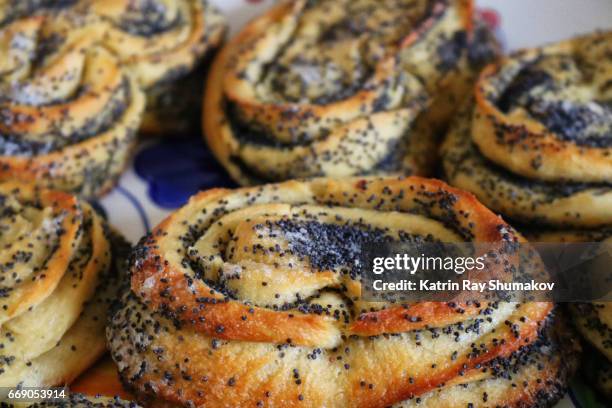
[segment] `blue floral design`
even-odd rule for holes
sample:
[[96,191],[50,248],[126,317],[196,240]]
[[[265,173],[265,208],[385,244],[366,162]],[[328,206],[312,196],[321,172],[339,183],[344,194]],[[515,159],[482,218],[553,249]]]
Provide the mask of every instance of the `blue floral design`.
[[151,200],[161,207],[170,209],[177,208],[185,204],[190,197],[199,191],[216,187],[234,187],[235,183],[231,180],[225,171],[216,161],[201,138],[178,138],[176,139],[167,139],[141,149],[135,158],[134,167],[136,173],[148,183],[148,194]]

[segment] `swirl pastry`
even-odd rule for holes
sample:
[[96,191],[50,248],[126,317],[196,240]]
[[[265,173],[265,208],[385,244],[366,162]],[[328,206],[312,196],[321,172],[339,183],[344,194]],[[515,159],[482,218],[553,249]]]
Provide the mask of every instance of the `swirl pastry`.
[[486,68],[478,82],[474,101],[467,104],[451,128],[443,148],[445,174],[451,184],[473,192],[489,207],[521,222],[537,223],[557,227],[586,228],[600,228],[612,225],[612,64],[612,31],[577,38],[541,48],[522,51]]
[[0,100],[0,180],[15,179],[25,182],[35,182],[44,187],[77,193],[90,197],[99,195],[112,187],[125,165],[135,140],[135,132],[139,126],[144,105],[144,96],[135,79],[122,69],[116,56],[100,45],[96,38],[100,30],[100,26],[84,24],[79,30],[75,26],[80,19],[77,15],[37,16],[17,19],[0,28],[0,86],[2,93]]
[[170,132],[182,132],[197,129],[200,123],[192,123],[199,116],[201,100],[199,89],[203,89],[204,71],[196,69],[206,54],[216,48],[222,42],[225,31],[225,21],[217,9],[204,0],[82,0],[79,6],[100,17],[108,24],[102,40],[118,57],[122,63],[128,66],[134,71],[147,94],[147,105],[141,129],[147,133],[162,134]]
[[363,245],[374,241],[517,242],[524,240],[509,226],[469,195],[437,181],[413,177],[405,179],[318,179],[234,190],[212,190],[195,195],[186,206],[170,216],[139,243],[132,256],[130,269],[131,287],[112,316],[106,333],[112,356],[118,365],[122,379],[141,399],[187,406],[267,406],[386,407],[397,403],[423,401],[434,406],[449,404],[449,397],[476,403],[486,398],[492,406],[552,404],[565,387],[565,379],[575,368],[577,345],[567,330],[563,346],[554,334],[563,322],[551,316],[552,303],[425,303],[398,304],[372,303],[361,299],[360,271],[354,267]]
[[[206,2],[198,0],[81,0],[57,2],[36,1],[0,3],[0,180],[17,179],[27,182],[35,181],[42,186],[80,194],[89,197],[99,196],[111,188],[124,168],[135,141],[135,133],[141,125],[146,103],[148,106],[142,126],[149,132],[187,130],[183,109],[198,110],[193,95],[193,83],[182,78],[194,70],[205,52],[221,40],[224,29],[222,17]],[[174,83],[179,77],[189,89],[190,98],[173,95]],[[147,92],[148,104],[143,90]]]
[[106,348],[103,335],[109,301],[116,296],[117,286],[114,262],[118,262],[126,246],[121,239],[109,231],[108,227],[89,205],[66,193],[39,189],[30,185],[9,182],[0,184],[0,295],[0,387],[29,386],[49,386],[69,383],[99,357]]
[[238,182],[244,184],[317,176],[344,176],[383,173],[427,174],[433,165],[436,147],[435,128],[443,126],[452,112],[457,100],[466,90],[479,65],[496,53],[495,41],[483,27],[475,28],[471,1],[441,0],[352,0],[284,1],[253,21],[222,50],[215,60],[208,78],[204,104],[204,130],[212,151]]

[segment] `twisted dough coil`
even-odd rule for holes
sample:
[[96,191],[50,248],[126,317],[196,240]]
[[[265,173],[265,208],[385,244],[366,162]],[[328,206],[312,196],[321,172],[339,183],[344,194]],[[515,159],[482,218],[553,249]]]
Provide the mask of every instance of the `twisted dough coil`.
[[135,142],[135,133],[141,125],[146,102],[143,88],[149,96],[150,113],[144,119],[146,129],[155,131],[160,122],[172,128],[185,120],[169,119],[169,108],[161,120],[155,120],[155,111],[164,111],[166,105],[173,104],[175,111],[181,104],[168,102],[171,97],[169,90],[176,79],[192,71],[208,49],[222,39],[223,25],[220,16],[204,2],[198,0],[108,1],[81,0],[64,2],[7,2],[0,4],[0,80],[0,180],[15,179],[90,197],[99,196],[114,186],[128,159]]
[[612,73],[612,61],[610,50],[612,43],[612,31],[578,38],[542,48],[520,52],[486,68],[477,84],[474,101],[470,101],[451,127],[442,151],[445,174],[451,184],[472,192],[489,207],[521,222],[535,222],[556,227],[587,228],[602,228],[612,226],[612,110],[609,105],[612,89],[609,85]]
[[[454,109],[458,96],[465,92],[479,62],[490,58],[495,52],[494,42],[485,29],[473,29],[472,1],[408,1],[404,0],[316,1],[284,1],[252,22],[222,50],[215,60],[208,78],[204,104],[204,130],[210,147],[235,180],[243,184],[317,176],[343,176],[395,172],[418,174],[428,173],[433,165],[436,141],[433,128],[443,126]],[[424,114],[426,106],[433,108]]]
[[121,239],[109,231],[107,226],[89,205],[66,193],[42,190],[32,186],[11,182],[0,184],[0,243],[3,249],[0,255],[0,337],[0,387],[25,386],[49,386],[69,383],[94,362],[105,349],[103,333],[106,312],[111,298],[116,297],[117,285],[114,265],[125,245]]
[[591,183],[611,182],[612,178],[612,109],[609,104],[612,97],[612,59],[610,52],[612,45],[612,31],[573,39],[541,48],[526,50],[490,66],[482,73],[476,89],[476,108],[473,125],[473,140],[484,156],[518,176],[552,182],[567,181]]
[[[206,53],[217,47],[222,40],[225,29],[225,20],[218,11],[205,0],[71,0],[59,2],[38,1],[7,1],[0,5],[0,26],[25,17],[44,15],[54,20],[58,13],[74,13],[82,18],[77,25],[99,26],[99,30],[95,34],[91,32],[92,40],[103,43],[118,59],[122,64],[134,73],[140,85],[147,92],[147,107],[141,129],[149,133],[173,132],[186,129],[183,116],[187,107],[186,101],[195,101],[192,95],[195,88],[188,89],[177,85],[178,80],[184,81],[186,76],[194,72]],[[192,111],[198,110],[199,100],[196,107],[189,107]],[[203,87],[201,79],[195,86]]]
[[135,79],[121,67],[118,59],[97,41],[101,32],[100,26],[86,24],[77,29],[74,24],[82,19],[74,14],[50,17],[38,16],[14,20],[0,29],[1,56],[3,60],[0,81],[3,97],[0,103],[0,180],[15,179],[25,182],[35,182],[44,187],[77,193],[90,197],[100,195],[113,186],[124,167],[135,141],[135,134],[140,122],[144,105],[144,96]]
[[[425,303],[394,305],[361,301],[358,277],[350,268],[355,254],[368,239],[430,239],[448,241],[521,242],[519,234],[470,196],[441,182],[413,177],[405,179],[366,179],[295,181],[240,190],[212,190],[193,197],[187,205],[169,217],[138,244],[131,261],[131,287],[112,317],[106,336],[124,382],[141,396],[181,405],[209,406],[248,406],[260,402],[266,406],[383,407],[451,385],[495,378],[491,363],[505,361],[535,342],[549,318],[551,303]],[[543,373],[556,372],[551,364]]]

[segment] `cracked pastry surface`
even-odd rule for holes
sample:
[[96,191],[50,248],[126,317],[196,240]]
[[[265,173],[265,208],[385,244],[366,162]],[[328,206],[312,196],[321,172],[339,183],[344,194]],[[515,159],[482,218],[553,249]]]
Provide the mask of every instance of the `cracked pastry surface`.
[[[375,240],[469,242],[518,242],[524,239],[470,195],[433,180],[412,177],[404,179],[318,179],[308,182],[296,181],[237,190],[213,190],[194,196],[187,205],[163,221],[133,252],[130,265],[131,287],[113,312],[106,336],[124,383],[144,401],[166,402],[183,406],[278,406],[383,407],[420,397],[439,401],[436,392],[457,394],[449,388],[463,383],[477,389],[471,397],[481,399],[481,381],[488,381],[492,391],[504,388],[493,365],[512,366],[512,361],[542,338],[551,339],[543,330],[551,320],[552,304],[544,302],[520,303],[435,303],[387,304],[361,300],[360,272],[354,266],[362,245]],[[553,402],[565,386],[558,359],[545,359],[538,371]],[[517,404],[528,399],[532,384],[504,397],[491,391],[491,403]],[[566,349],[569,372],[575,360],[575,342],[568,336],[573,346]],[[506,272],[514,263],[496,264]]]
[[472,192],[489,207],[520,222],[532,222],[559,228],[603,228],[612,225],[612,89],[609,85],[612,78],[612,32],[594,34],[539,48],[519,52],[486,68],[477,84],[474,100],[468,102],[452,126],[442,149],[444,173],[451,184]]
[[467,90],[477,67],[497,52],[495,42],[486,30],[473,22],[471,1],[384,0],[334,1],[329,0],[303,1],[284,1],[253,21],[226,46],[215,59],[208,78],[204,104],[204,129],[208,143],[217,157],[240,184],[254,184],[264,181],[278,181],[297,177],[358,175],[395,172],[423,174],[430,172],[435,157],[436,129],[443,126],[454,109],[458,96]]
[[86,203],[67,193],[50,191],[23,184],[9,182],[0,184],[0,244],[3,249],[0,255],[0,359],[0,386],[7,387],[23,386],[30,387],[61,385],[68,383],[91,365],[104,351],[104,329],[107,310],[117,291],[116,264],[125,253],[125,244]]

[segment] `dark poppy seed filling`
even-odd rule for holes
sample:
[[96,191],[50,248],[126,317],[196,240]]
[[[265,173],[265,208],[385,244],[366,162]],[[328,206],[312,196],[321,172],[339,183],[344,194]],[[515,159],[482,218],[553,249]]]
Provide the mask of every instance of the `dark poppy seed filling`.
[[612,106],[611,102],[594,101],[587,104],[574,104],[570,102],[558,101],[549,102],[533,101],[529,108],[531,115],[538,119],[551,131],[561,136],[563,140],[572,141],[581,146],[608,148],[612,147]]
[[[307,146],[311,136],[303,134],[297,134],[291,142],[276,139],[265,130],[260,127],[254,122],[250,124],[246,123],[239,118],[239,114],[234,105],[228,102],[226,110],[228,111],[227,117],[230,126],[236,138],[242,142],[258,146],[273,147],[279,149],[289,149],[295,146]],[[323,129],[321,138],[325,137]]]
[[531,65],[530,65],[519,72],[509,86],[508,85],[497,101],[497,104],[500,109],[506,113],[523,103],[532,89],[539,86],[550,86],[554,79],[546,72],[538,69]]
[[32,66],[34,70],[43,66],[45,60],[52,57],[55,54],[60,51],[61,47],[66,44],[66,33],[60,33],[54,32],[52,33],[40,33],[37,39],[36,47],[33,53],[32,60]]
[[132,34],[145,37],[154,36],[175,28],[181,24],[182,18],[179,12],[173,16],[169,15],[165,4],[157,0],[138,0],[130,2],[127,10],[115,24],[123,30]]
[[[44,135],[45,141],[40,141],[40,138],[34,139],[26,135],[14,134],[0,134],[0,155],[11,156],[21,156],[28,157],[46,154],[60,150],[67,146],[77,144],[94,137],[111,129],[114,125],[123,115],[131,102],[130,94],[131,90],[128,82],[125,78],[105,105],[103,110],[85,121],[80,129],[75,129],[72,133],[66,134],[61,124]],[[17,122],[21,119],[13,114],[5,107],[0,113],[0,121],[6,123]],[[62,100],[53,100],[42,106],[48,106],[58,103],[69,103],[83,95],[87,91],[81,87],[71,98]],[[68,111],[65,122],[70,120]]]
[[194,132],[199,126],[195,112],[201,112],[201,98],[196,98],[194,90],[202,88],[205,71],[200,68],[205,62],[206,57],[222,42],[226,28],[226,20],[209,0],[177,0],[173,1],[151,0],[121,0],[110,2],[103,0],[93,0],[76,7],[78,11],[98,18],[107,26],[102,34],[105,43],[136,75],[147,94],[147,105],[141,128],[144,133],[162,135]]
[[[261,79],[262,84],[269,83],[275,99],[279,98],[292,102],[303,102],[309,100],[317,104],[334,102],[349,97],[364,86],[373,73],[377,60],[383,56],[382,49],[389,47],[396,47],[405,36],[426,17],[428,2],[417,2],[410,0],[396,0],[380,2],[362,0],[338,3],[332,1],[320,0],[309,3],[304,12],[304,20],[314,16],[318,35],[313,36],[298,31],[307,29],[307,25],[301,27],[271,63],[267,65]],[[339,20],[333,16],[339,13],[343,15]]]
[[277,221],[275,226],[288,238],[288,244],[291,252],[300,256],[308,257],[313,268],[320,271],[335,269],[349,266],[353,268],[352,273],[358,273],[355,261],[359,260],[363,246],[369,243],[380,242],[390,239],[381,228],[361,228],[349,225],[323,224],[315,221],[295,222],[288,220]]
[[[579,88],[584,78],[592,75],[589,71],[590,67],[583,68],[570,57],[562,58],[558,61],[550,62],[544,56],[519,71],[508,85],[499,84],[506,87],[496,103],[504,113],[511,114],[513,110],[522,108],[527,110],[532,117],[539,121],[562,140],[573,142],[580,146],[603,147],[612,147],[612,108],[609,100],[571,100],[571,94],[580,92]],[[555,75],[548,70],[558,70],[568,73],[569,78],[555,79]],[[570,90],[571,87],[576,87],[576,90]]]
[[459,31],[438,46],[437,52],[439,56],[438,70],[447,71],[455,68],[463,54],[465,49],[469,46],[466,32]]
[[[437,138],[481,65],[498,52],[496,41],[478,22],[472,22],[470,2],[438,0],[317,0],[280,4],[250,24],[217,57],[208,78],[204,121],[205,133],[213,152],[236,180],[243,184],[255,184],[257,180],[274,181],[317,176],[348,176],[393,173],[427,175],[433,171]],[[401,152],[392,151],[396,146],[403,146]]]
[[468,42],[468,56],[470,64],[475,67],[483,67],[492,61],[494,61],[498,56],[496,48],[491,45],[494,41],[494,34],[487,28],[486,24],[479,23],[472,34],[472,40]]
[[287,237],[290,252],[301,257],[308,257],[311,266],[319,271],[343,269],[348,268],[353,278],[362,271],[357,265],[357,261],[361,260],[364,246],[385,242],[433,242],[433,237],[416,235],[400,230],[397,237],[390,236],[388,231],[381,228],[373,228],[365,224],[323,224],[315,221],[297,222],[290,220],[275,221],[275,226],[279,228],[280,232]]

